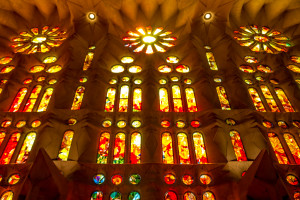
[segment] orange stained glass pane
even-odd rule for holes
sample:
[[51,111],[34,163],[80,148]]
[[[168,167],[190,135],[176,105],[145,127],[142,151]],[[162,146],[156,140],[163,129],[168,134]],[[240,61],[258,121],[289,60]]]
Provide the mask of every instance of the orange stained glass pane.
[[[0,147],[6,135],[6,133],[2,131],[1,133],[0,131]],[[0,180],[0,182],[1,182],[1,181]]]
[[92,62],[94,55],[94,53],[92,52],[88,52],[88,54],[86,55],[83,67],[83,71],[84,71],[88,70]]
[[60,65],[54,65],[50,67],[45,71],[48,73],[56,73],[62,70],[62,66]]
[[109,148],[110,134],[107,132],[105,132],[101,134],[99,145],[97,157],[97,163],[100,164],[107,164],[108,154]]
[[214,56],[212,52],[206,52],[206,55],[208,62],[209,65],[211,70],[218,70],[218,69]]
[[125,162],[125,134],[123,133],[118,133],[115,138],[114,154],[113,157],[113,164],[124,164]]
[[141,162],[141,134],[136,132],[131,135],[131,136],[130,159],[130,163],[133,164],[137,164]]
[[9,56],[4,57],[0,58],[0,64],[4,64],[2,65],[7,64],[11,62],[13,58]]
[[179,160],[180,164],[191,164],[189,150],[187,137],[185,133],[179,133],[177,136],[178,144],[179,156]]
[[13,200],[14,193],[11,191],[5,191],[1,196],[1,200]]
[[174,108],[174,112],[183,112],[182,100],[181,99],[180,87],[177,85],[173,85],[172,88],[173,100]]
[[33,145],[36,138],[36,133],[34,132],[32,132],[28,134],[27,135],[24,141],[18,156],[16,162],[16,163],[21,164],[19,163],[24,163],[28,160],[29,154],[31,151]]
[[247,159],[243,145],[241,139],[240,135],[237,131],[233,130],[229,132],[231,133],[230,134],[231,140],[234,150],[237,160],[238,161],[247,161]]
[[295,111],[292,106],[284,91],[280,88],[275,88],[275,91],[281,103],[284,108],[285,111],[288,112],[295,112]]
[[225,88],[222,86],[217,86],[216,88],[218,96],[221,106],[222,110],[231,110],[230,106],[226,93]]
[[215,200],[215,197],[213,193],[209,191],[207,191],[203,193],[203,200]]
[[293,156],[296,163],[297,164],[299,165],[300,163],[300,149],[297,143],[294,138],[291,134],[286,134],[288,133],[284,134],[284,138]]
[[171,134],[169,133],[163,133],[162,136],[162,147],[163,153],[162,151],[163,159],[163,163],[166,164],[174,164],[173,152],[172,139]]
[[7,66],[3,67],[0,71],[0,74],[5,74],[10,72],[14,69],[16,68],[13,66]]
[[20,138],[20,133],[16,132],[11,135],[9,140],[6,146],[0,159],[0,164],[9,164],[10,161],[17,145]]
[[135,88],[133,92],[133,112],[140,112],[142,108],[142,89],[140,88]]
[[108,88],[107,93],[105,107],[105,112],[113,112],[114,108],[115,97],[116,93],[116,89],[114,88]]
[[208,161],[206,153],[206,149],[204,143],[204,139],[201,133],[197,132],[196,131],[193,135],[193,139],[195,151],[196,158],[197,164],[204,164],[208,163]]
[[49,103],[53,93],[53,90],[55,89],[51,88],[47,88],[45,91],[39,106],[37,112],[42,112],[46,111]]
[[67,161],[69,154],[69,153],[71,146],[74,134],[74,131],[70,130],[69,130],[65,132],[63,138],[61,146],[59,152],[58,156],[58,160]]
[[23,110],[23,112],[32,112],[34,106],[41,91],[42,87],[41,85],[36,85],[32,90],[30,95],[27,101]]
[[191,192],[186,192],[185,194],[184,192],[183,200],[196,200],[196,196]]
[[9,112],[16,112],[18,111],[23,100],[24,99],[27,92],[28,91],[27,88],[21,88],[18,92],[9,110]]
[[169,112],[169,107],[168,96],[168,92],[166,88],[160,88],[159,90],[160,106],[160,111],[165,112]]
[[265,98],[272,112],[280,112],[280,111],[271,93],[269,89],[266,85],[261,85],[260,87]]
[[79,86],[76,91],[75,94],[75,95],[71,109],[72,110],[79,110],[81,106],[85,90],[85,87],[81,86]]
[[290,164],[290,163],[286,155],[284,150],[278,137],[275,133],[268,133],[268,136],[272,147],[276,157],[280,165],[281,164]]
[[197,107],[195,98],[194,91],[192,88],[186,88],[185,90],[187,102],[188,110],[190,112],[197,112]]
[[266,110],[262,102],[260,97],[259,96],[259,95],[256,90],[257,89],[251,88],[248,89],[248,90],[251,98],[255,107],[257,111],[264,112],[266,112]]
[[119,108],[119,112],[127,112],[128,110],[128,104],[129,90],[129,86],[127,85],[123,85],[121,88],[120,95]]

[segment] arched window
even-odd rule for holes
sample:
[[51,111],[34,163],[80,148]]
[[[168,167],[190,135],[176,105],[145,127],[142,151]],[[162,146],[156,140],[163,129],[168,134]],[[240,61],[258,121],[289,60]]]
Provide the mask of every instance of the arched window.
[[92,62],[94,55],[94,53],[92,52],[88,52],[88,54],[86,55],[83,67],[83,71],[84,71],[88,70]]
[[272,112],[280,112],[280,111],[271,93],[269,89],[266,85],[262,85],[260,86],[263,94]]
[[71,109],[72,110],[79,110],[81,106],[85,90],[85,87],[81,86],[79,86],[76,91],[75,94],[75,95]]
[[165,112],[169,112],[169,107],[168,96],[168,92],[166,88],[160,88],[159,90],[160,106],[160,111]]
[[114,110],[115,97],[116,93],[116,89],[114,88],[108,88],[107,93],[105,107],[105,112],[113,112]]
[[231,133],[230,134],[231,140],[234,150],[237,160],[238,161],[247,161],[247,158],[245,152],[240,136],[238,132],[234,130],[233,130],[229,132]]
[[192,88],[186,88],[185,90],[186,98],[187,102],[188,112],[197,112],[197,107],[195,98],[194,91]]
[[14,193],[11,191],[5,191],[1,196],[1,200],[13,200]]
[[203,200],[215,200],[215,197],[213,193],[209,191],[207,191],[203,193]]
[[171,134],[169,133],[163,133],[162,136],[162,147],[163,163],[166,164],[174,164],[173,152],[172,139]]
[[102,191],[94,191],[91,195],[91,199],[89,200],[103,200],[103,196],[104,196]]
[[29,154],[30,153],[36,137],[36,133],[34,132],[32,132],[28,134],[27,135],[24,141],[18,156],[16,162],[17,163],[24,163],[28,160]]
[[259,95],[256,90],[257,89],[251,88],[248,89],[248,90],[251,98],[255,107],[257,111],[264,112],[266,112],[266,110],[263,104]]
[[135,88],[133,92],[133,112],[140,112],[142,109],[142,89],[140,88]]
[[141,162],[141,134],[136,132],[134,133],[132,133],[131,138],[130,156],[130,163],[135,164],[137,164]]
[[190,158],[188,143],[187,137],[185,133],[178,133],[177,136],[178,144],[179,156],[179,160],[180,164],[189,164],[191,163]]
[[268,133],[268,136],[272,147],[276,157],[280,165],[281,164],[290,164],[285,152],[278,137],[275,133]]
[[183,200],[196,200],[196,195],[195,197],[194,193],[190,192],[185,192],[184,195]]
[[128,104],[129,90],[129,86],[127,85],[123,85],[121,88],[120,95],[119,108],[119,112],[127,112],[128,110]]
[[19,109],[22,102],[26,95],[28,90],[26,89],[28,88],[21,88],[18,92],[9,110],[9,112],[17,112]]
[[204,164],[208,163],[208,159],[207,158],[205,146],[204,144],[204,140],[202,134],[198,132],[195,132],[193,135],[193,139],[195,151],[196,159],[198,164]]
[[286,133],[283,135],[286,142],[293,156],[296,163],[297,164],[299,165],[300,163],[300,150],[298,145],[294,138],[291,134]]
[[212,52],[206,52],[206,57],[211,70],[216,70],[217,72],[218,69],[214,56]]
[[47,88],[45,91],[41,101],[38,108],[37,112],[42,112],[46,111],[49,103],[53,93],[53,90],[55,89],[51,88]]
[[97,159],[97,163],[100,164],[107,164],[108,154],[109,149],[110,135],[108,132],[105,132],[101,134],[99,145]]
[[284,108],[285,111],[288,112],[295,112],[291,104],[283,90],[280,88],[275,88],[275,91],[281,103]]
[[115,136],[114,153],[113,160],[113,164],[124,164],[125,160],[125,134],[123,133],[119,133]]
[[222,110],[231,110],[230,106],[226,93],[225,88],[222,86],[217,86],[216,88],[219,99],[221,106]]
[[36,85],[32,90],[30,96],[27,101],[23,110],[23,112],[32,112],[33,109],[39,95],[41,91],[42,87],[41,85]]
[[0,147],[6,135],[6,133],[2,131],[0,133]]
[[58,156],[58,160],[66,161],[68,159],[69,153],[71,146],[74,134],[74,132],[75,131],[69,130],[65,132],[63,138],[60,149]]
[[9,164],[10,161],[17,145],[20,138],[20,133],[16,132],[11,135],[9,140],[7,144],[5,149],[4,150],[0,159],[0,164]]
[[177,85],[173,85],[172,88],[173,101],[174,107],[174,112],[183,112],[182,100],[181,99],[180,87]]

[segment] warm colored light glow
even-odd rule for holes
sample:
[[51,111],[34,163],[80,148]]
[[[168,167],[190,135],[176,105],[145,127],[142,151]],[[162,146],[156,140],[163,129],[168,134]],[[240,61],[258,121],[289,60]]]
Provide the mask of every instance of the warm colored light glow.
[[9,164],[10,161],[14,153],[16,147],[20,138],[20,137],[21,134],[17,132],[14,133],[10,136],[10,137],[8,142],[4,150],[0,159],[0,164]]
[[217,71],[218,69],[218,67],[215,60],[214,56],[212,52],[206,52],[206,57],[211,70],[213,70]]
[[114,145],[115,145],[114,147],[113,164],[124,164],[125,160],[125,134],[123,133],[118,133],[115,138]]
[[196,101],[194,93],[194,90],[191,88],[186,88],[185,90],[186,98],[187,102],[188,112],[197,112],[197,108]]
[[119,107],[119,112],[127,112],[128,110],[128,104],[129,90],[129,86],[127,85],[123,85],[121,88],[120,94]]
[[121,60],[122,63],[126,64],[134,62],[134,61],[133,57],[127,56],[126,57],[122,57]]
[[36,85],[33,89],[28,100],[27,101],[23,110],[23,112],[32,112],[35,104],[37,100],[37,98],[38,98],[41,91],[42,87],[41,85]]
[[207,20],[211,19],[212,18],[212,14],[209,12],[205,13],[204,14],[204,19]]
[[89,69],[91,65],[92,61],[94,57],[94,52],[88,52],[85,58],[84,64],[83,67],[83,71],[85,71]]
[[130,154],[130,163],[133,164],[139,164],[141,161],[141,134],[136,132],[131,135],[131,139]]
[[193,133],[193,139],[195,152],[197,164],[204,164],[208,163],[208,161],[206,153],[206,149],[204,144],[204,140],[202,134],[198,132],[194,132],[196,133]]
[[284,138],[292,154],[297,165],[299,165],[300,163],[300,149],[293,135],[286,133],[284,134]]
[[135,88],[133,92],[133,112],[140,112],[142,109],[142,89],[140,88]]
[[96,16],[96,14],[91,12],[91,13],[88,14],[88,18],[91,20],[95,20]]
[[153,36],[146,36],[142,38],[143,42],[146,43],[152,43],[156,41],[156,38]]
[[166,164],[174,164],[173,151],[172,138],[170,133],[163,133],[162,136],[162,149],[163,163]]
[[46,111],[48,106],[54,90],[53,88],[47,88],[45,91],[39,106],[37,110],[37,112],[42,112]]
[[54,63],[57,59],[57,57],[55,56],[49,56],[45,58],[44,57],[43,63],[47,64],[52,63]]
[[275,88],[276,96],[277,94],[278,98],[280,101],[283,107],[286,112],[295,112],[295,111],[292,106],[289,100],[284,92],[281,88]]
[[185,133],[179,133],[177,136],[178,144],[179,156],[179,160],[180,164],[191,164],[189,150],[187,137]]
[[19,163],[24,163],[28,160],[29,154],[31,151],[33,145],[36,138],[36,133],[34,132],[32,132],[28,134],[27,135],[24,141],[20,151],[18,157],[16,161],[16,163],[21,164]]
[[240,135],[237,131],[233,130],[234,131],[230,131],[230,134],[231,140],[233,147],[237,160],[238,161],[247,161],[247,159],[243,145],[241,139]]
[[257,111],[264,112],[266,112],[266,110],[263,104],[259,95],[256,90],[257,89],[251,88],[248,89],[248,90],[253,103]]
[[17,112],[19,109],[23,100],[24,99],[26,94],[27,94],[27,88],[21,88],[18,92],[9,110],[9,112]]
[[75,94],[73,102],[71,109],[72,110],[79,110],[81,106],[85,90],[85,87],[81,86],[79,86],[76,91]]
[[269,89],[266,85],[260,85],[262,92],[272,112],[280,112],[280,111],[271,93]]
[[69,153],[71,146],[74,134],[75,133],[71,130],[69,130],[65,132],[63,138],[60,149],[58,156],[58,160],[67,161],[69,154]]
[[116,93],[116,89],[114,88],[108,88],[107,93],[105,107],[105,112],[113,112],[114,110],[115,97]]
[[183,112],[183,107],[181,98],[180,87],[177,85],[173,85],[172,88],[173,101],[174,107],[174,112]]
[[275,133],[268,133],[268,136],[272,147],[276,157],[280,165],[281,164],[290,164],[290,163],[286,155],[284,150],[278,137]]
[[217,86],[216,88],[219,99],[221,106],[222,110],[231,110],[230,106],[226,93],[225,88],[222,86]]
[[159,90],[160,106],[160,111],[165,112],[169,112],[169,107],[168,96],[168,92],[166,88],[160,88]]

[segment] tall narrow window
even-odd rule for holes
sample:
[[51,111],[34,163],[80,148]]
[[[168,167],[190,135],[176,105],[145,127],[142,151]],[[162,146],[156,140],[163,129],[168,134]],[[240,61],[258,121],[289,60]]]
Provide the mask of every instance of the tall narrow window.
[[9,140],[0,159],[0,164],[9,164],[10,161],[17,145],[20,137],[20,133],[18,133],[16,132],[11,135]]
[[130,159],[130,163],[135,164],[137,164],[141,162],[141,134],[136,132],[131,135],[131,136]]
[[168,92],[166,88],[160,88],[159,90],[160,106],[160,111],[165,112],[169,112],[169,107],[168,96]]
[[280,141],[278,137],[275,133],[268,133],[268,136],[272,147],[277,159],[280,165],[281,164],[290,164],[288,159],[282,146]]
[[204,164],[208,163],[208,159],[207,158],[205,146],[204,144],[204,140],[202,134],[198,132],[195,132],[193,135],[193,139],[195,151],[196,159],[198,164]]
[[18,92],[9,110],[9,112],[16,112],[18,111],[23,100],[24,99],[27,92],[28,91],[27,88],[21,88]]
[[6,133],[2,131],[0,133],[0,147],[6,135]]
[[284,108],[285,111],[288,112],[295,112],[291,104],[283,90],[280,88],[275,88],[275,91],[281,103]]
[[180,164],[189,164],[191,163],[190,158],[188,143],[187,137],[185,133],[179,133],[177,136],[178,144],[179,156],[179,160]]
[[247,159],[243,145],[239,134],[237,131],[233,130],[234,131],[230,131],[230,134],[231,140],[234,150],[237,160],[238,161],[247,161]]
[[123,133],[118,133],[115,138],[114,154],[113,159],[113,164],[124,164],[125,160],[125,134]]
[[174,106],[174,112],[183,112],[183,109],[181,97],[180,88],[178,85],[174,85],[173,87],[172,85],[173,102]]
[[58,160],[60,160],[67,161],[68,157],[72,142],[74,134],[74,131],[70,130],[69,130],[65,132],[63,138],[62,142],[58,156]]
[[75,94],[75,95],[71,109],[72,110],[79,110],[81,106],[85,90],[85,87],[81,86],[79,86],[76,91]]
[[140,112],[142,108],[142,89],[140,88],[135,88],[133,92],[133,112]]
[[27,101],[23,110],[23,112],[32,112],[33,109],[39,95],[41,91],[42,87],[41,85],[36,85],[31,92],[30,96]]
[[53,90],[55,89],[51,88],[47,88],[45,91],[41,101],[38,108],[37,112],[42,112],[46,111],[49,103],[53,93]]
[[286,134],[288,133],[284,134],[284,138],[293,156],[296,163],[297,164],[299,165],[300,163],[300,150],[298,145],[294,138],[291,134]]
[[230,106],[226,93],[225,88],[222,86],[217,86],[216,88],[218,96],[221,106],[222,110],[231,110]]
[[272,112],[280,112],[280,111],[270,91],[267,86],[263,85],[260,86],[263,94]]
[[105,132],[101,134],[99,145],[97,159],[97,163],[100,164],[107,164],[108,154],[109,148],[110,134],[107,132]]
[[262,102],[260,97],[259,96],[259,95],[256,90],[257,89],[251,88],[248,89],[248,90],[251,98],[255,107],[257,111],[264,112],[266,112],[266,110]]
[[185,91],[187,101],[188,111],[191,112],[197,112],[197,107],[195,98],[194,91],[192,88],[186,88]]
[[113,112],[114,110],[115,97],[116,93],[116,89],[114,88],[108,88],[107,93],[105,107],[105,112]]
[[25,139],[22,146],[16,161],[16,163],[24,163],[28,160],[29,154],[30,153],[36,137],[36,133],[34,132],[32,132],[28,134]]
[[162,151],[163,157],[163,163],[166,164],[174,164],[173,152],[172,139],[171,134],[169,133],[163,133],[162,136],[162,147],[163,153]]
[[218,69],[214,56],[212,52],[206,52],[206,55],[208,62],[209,65],[211,70],[218,70]]
[[94,55],[94,53],[92,52],[88,52],[88,54],[86,55],[83,67],[83,71],[84,71],[88,70],[92,62]]
[[127,112],[128,110],[128,104],[129,90],[129,86],[125,85],[124,84],[121,88],[120,95],[119,108],[119,112]]

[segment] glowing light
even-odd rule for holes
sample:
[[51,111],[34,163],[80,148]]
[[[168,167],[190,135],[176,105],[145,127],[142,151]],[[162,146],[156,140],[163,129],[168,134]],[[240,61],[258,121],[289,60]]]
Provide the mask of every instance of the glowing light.
[[196,195],[195,197],[194,193],[190,192],[185,192],[183,198],[183,200],[196,200]]
[[164,176],[164,180],[166,184],[170,185],[175,183],[176,177],[172,174],[167,174]]
[[14,133],[10,136],[10,137],[8,142],[4,150],[0,159],[0,164],[9,164],[10,161],[14,153],[16,147],[20,138],[20,137],[21,134],[17,132]]
[[122,198],[122,197],[121,193],[117,192],[112,192],[110,195],[110,200],[121,200]]
[[290,164],[290,163],[286,155],[284,150],[278,137],[275,133],[268,133],[268,136],[272,147],[276,157],[280,165],[281,164]]
[[32,132],[28,134],[27,135],[24,141],[20,151],[18,157],[16,161],[16,163],[21,164],[19,163],[24,163],[28,160],[29,154],[30,153],[36,137],[36,133],[34,132]]
[[41,91],[42,87],[41,85],[36,85],[32,90],[30,95],[27,101],[23,110],[23,112],[32,112],[33,110],[33,108]]
[[4,65],[9,63],[14,59],[11,57],[8,56],[0,58],[0,64],[3,64]]
[[247,161],[247,159],[244,148],[242,143],[241,138],[238,132],[234,130],[232,131],[230,131],[231,143],[232,141],[233,148],[238,162],[239,161]]
[[65,132],[63,138],[60,149],[58,156],[58,160],[67,161],[69,154],[69,153],[71,146],[74,134],[74,131],[69,130]]
[[212,14],[209,12],[203,14],[205,15],[203,16],[205,20],[208,20],[212,18]]
[[174,107],[174,112],[183,112],[183,107],[181,98],[180,87],[177,85],[173,85],[172,88],[173,101]]
[[123,85],[121,88],[120,95],[119,108],[119,112],[127,112],[128,110],[128,106],[129,90],[129,86],[127,85]]
[[116,90],[115,88],[108,88],[107,93],[105,107],[105,112],[113,112],[114,110],[114,104],[115,100]]
[[121,128],[125,128],[127,124],[126,125],[126,121],[122,120],[121,120],[117,122],[117,127]]
[[140,73],[142,71],[142,67],[138,66],[130,66],[128,69],[129,72],[132,73]]
[[233,119],[229,118],[228,117],[225,121],[227,125],[233,126],[236,125],[236,121]]
[[25,97],[25,96],[27,93],[27,88],[21,88],[15,97],[15,98],[9,110],[9,112],[17,112],[19,109],[22,102]]
[[124,71],[124,67],[120,65],[114,65],[113,67],[112,65],[111,72],[116,73],[120,73]]
[[114,151],[113,160],[113,164],[124,164],[125,160],[125,134],[123,133],[118,133],[115,138],[114,144],[115,142]]
[[53,93],[53,90],[55,89],[51,88],[47,88],[45,91],[39,106],[37,110],[37,112],[42,112],[46,111],[48,106]]
[[93,180],[95,184],[99,185],[103,183],[104,183],[105,179],[105,176],[102,174],[96,174],[93,178]]
[[182,182],[186,185],[191,185],[194,181],[193,177],[189,175],[184,175],[182,178]]
[[110,127],[112,125],[112,121],[110,120],[105,120],[102,122],[102,126],[106,128]]
[[62,67],[61,65],[54,65],[50,67],[45,71],[48,73],[56,73],[60,71],[61,71]]
[[177,200],[177,196],[175,192],[171,191],[169,191],[165,193],[164,200]]
[[91,194],[91,199],[89,200],[103,200],[103,195],[104,197],[103,192],[99,191],[96,191]]
[[5,191],[1,196],[1,200],[13,200],[14,193],[11,191]]
[[158,71],[162,73],[170,73],[172,70],[172,68],[166,65],[162,65],[158,67]]
[[130,183],[134,185],[135,185],[139,184],[141,180],[141,176],[138,174],[132,174],[131,176],[130,174],[129,181]]
[[174,164],[173,151],[172,138],[170,134],[171,133],[163,133],[162,136],[162,148],[163,152],[162,153],[163,159],[163,163],[166,164]]
[[77,122],[78,121],[74,118],[70,118],[69,120],[68,118],[67,124],[70,125],[75,125]]
[[128,198],[128,200],[140,200],[141,198],[140,194],[139,193],[134,191],[135,192],[130,192]]
[[202,134],[198,132],[194,132],[196,133],[193,133],[193,139],[195,151],[196,159],[198,164],[204,164],[208,163],[207,157],[206,154],[206,149],[204,144],[204,140]]
[[187,137],[185,133],[179,133],[178,135],[177,133],[178,146],[179,154],[179,158],[180,164],[191,164],[189,152],[188,142]]
[[290,174],[286,176],[286,181],[291,185],[296,186],[300,185],[299,184],[298,178],[294,175]]
[[297,165],[299,165],[300,163],[300,149],[293,135],[286,133],[285,135],[284,133],[284,138],[292,154]]
[[5,74],[10,72],[16,68],[13,66],[6,66],[4,67],[0,70],[0,74]]
[[141,134],[136,132],[131,135],[131,139],[130,154],[130,163],[133,164],[139,164],[141,161]]
[[257,111],[264,112],[266,112],[266,110],[264,106],[258,93],[257,94],[257,90],[253,88],[249,88],[248,90],[253,103]]
[[133,126],[131,127],[138,128],[143,124],[138,120],[134,120],[134,122],[133,120],[131,124]]
[[31,124],[31,125],[32,128],[36,128],[40,126],[41,125],[41,121],[39,120],[34,120]]
[[92,61],[94,57],[94,53],[92,52],[88,52],[85,58],[85,59],[83,67],[83,71],[85,71],[89,69],[91,65]]
[[44,70],[44,66],[42,65],[36,65],[32,67],[29,69],[30,74],[31,73],[36,73],[40,72]]
[[4,127],[5,128],[10,126],[12,121],[10,120],[5,120],[1,123],[1,127]]
[[76,91],[75,94],[73,102],[71,109],[72,110],[79,110],[81,106],[85,90],[85,87],[81,86],[79,86]]
[[227,96],[225,89],[223,86],[217,86],[216,88],[219,99],[221,106],[222,110],[231,110],[229,102]]
[[175,56],[169,56],[166,58],[166,62],[168,63],[172,63],[175,64],[179,62],[179,58]]
[[275,88],[275,91],[281,103],[284,108],[285,111],[288,112],[295,112],[295,111],[292,106],[288,98],[284,92],[281,88]]
[[92,12],[90,13],[88,13],[88,18],[91,20],[95,20],[96,18],[96,14]]
[[203,174],[201,175],[200,176],[200,182],[204,185],[209,185],[212,181],[211,177],[209,175]]
[[146,43],[152,43],[156,41],[156,38],[152,36],[146,36],[142,38],[143,42]]
[[185,90],[186,98],[187,102],[188,112],[197,112],[197,108],[196,101],[194,93],[194,90],[191,88],[186,88]]
[[260,85],[263,95],[264,95],[267,102],[272,112],[280,112],[280,111],[271,93],[269,89],[266,85]]
[[166,88],[160,88],[159,90],[160,106],[160,111],[165,112],[169,112],[169,107],[168,96],[168,92]]
[[255,71],[256,70],[252,67],[248,65],[241,65],[239,68],[240,70],[246,73],[254,73]]
[[126,62],[126,64],[131,63],[134,61],[133,57],[127,56],[126,57],[122,57],[121,60],[121,62],[125,64]]
[[[15,126],[15,127],[20,128],[24,127],[26,125],[26,121],[25,120],[21,120],[17,122]],[[1,131],[0,133],[0,142],[1,140]],[[1,141],[0,144],[1,146]]]
[[166,120],[162,120],[164,121],[161,121],[161,125],[163,128],[167,128],[170,127],[170,122]]
[[112,176],[111,180],[114,185],[118,185],[122,183],[122,176],[120,175],[116,175]]
[[209,191],[207,191],[203,193],[203,200],[215,200],[215,197],[213,193]]
[[43,63],[47,64],[52,63],[53,63],[57,60],[56,56],[49,56],[45,58],[44,57]]
[[48,39],[44,36],[36,36],[38,37],[33,37],[32,42],[33,43],[40,44],[46,41]]
[[193,128],[197,128],[200,127],[201,123],[198,121],[197,120],[193,120],[192,122],[191,120],[191,125]]
[[100,164],[107,164],[108,152],[109,148],[110,134],[107,132],[105,132],[101,134],[98,150],[97,159],[97,163]]

